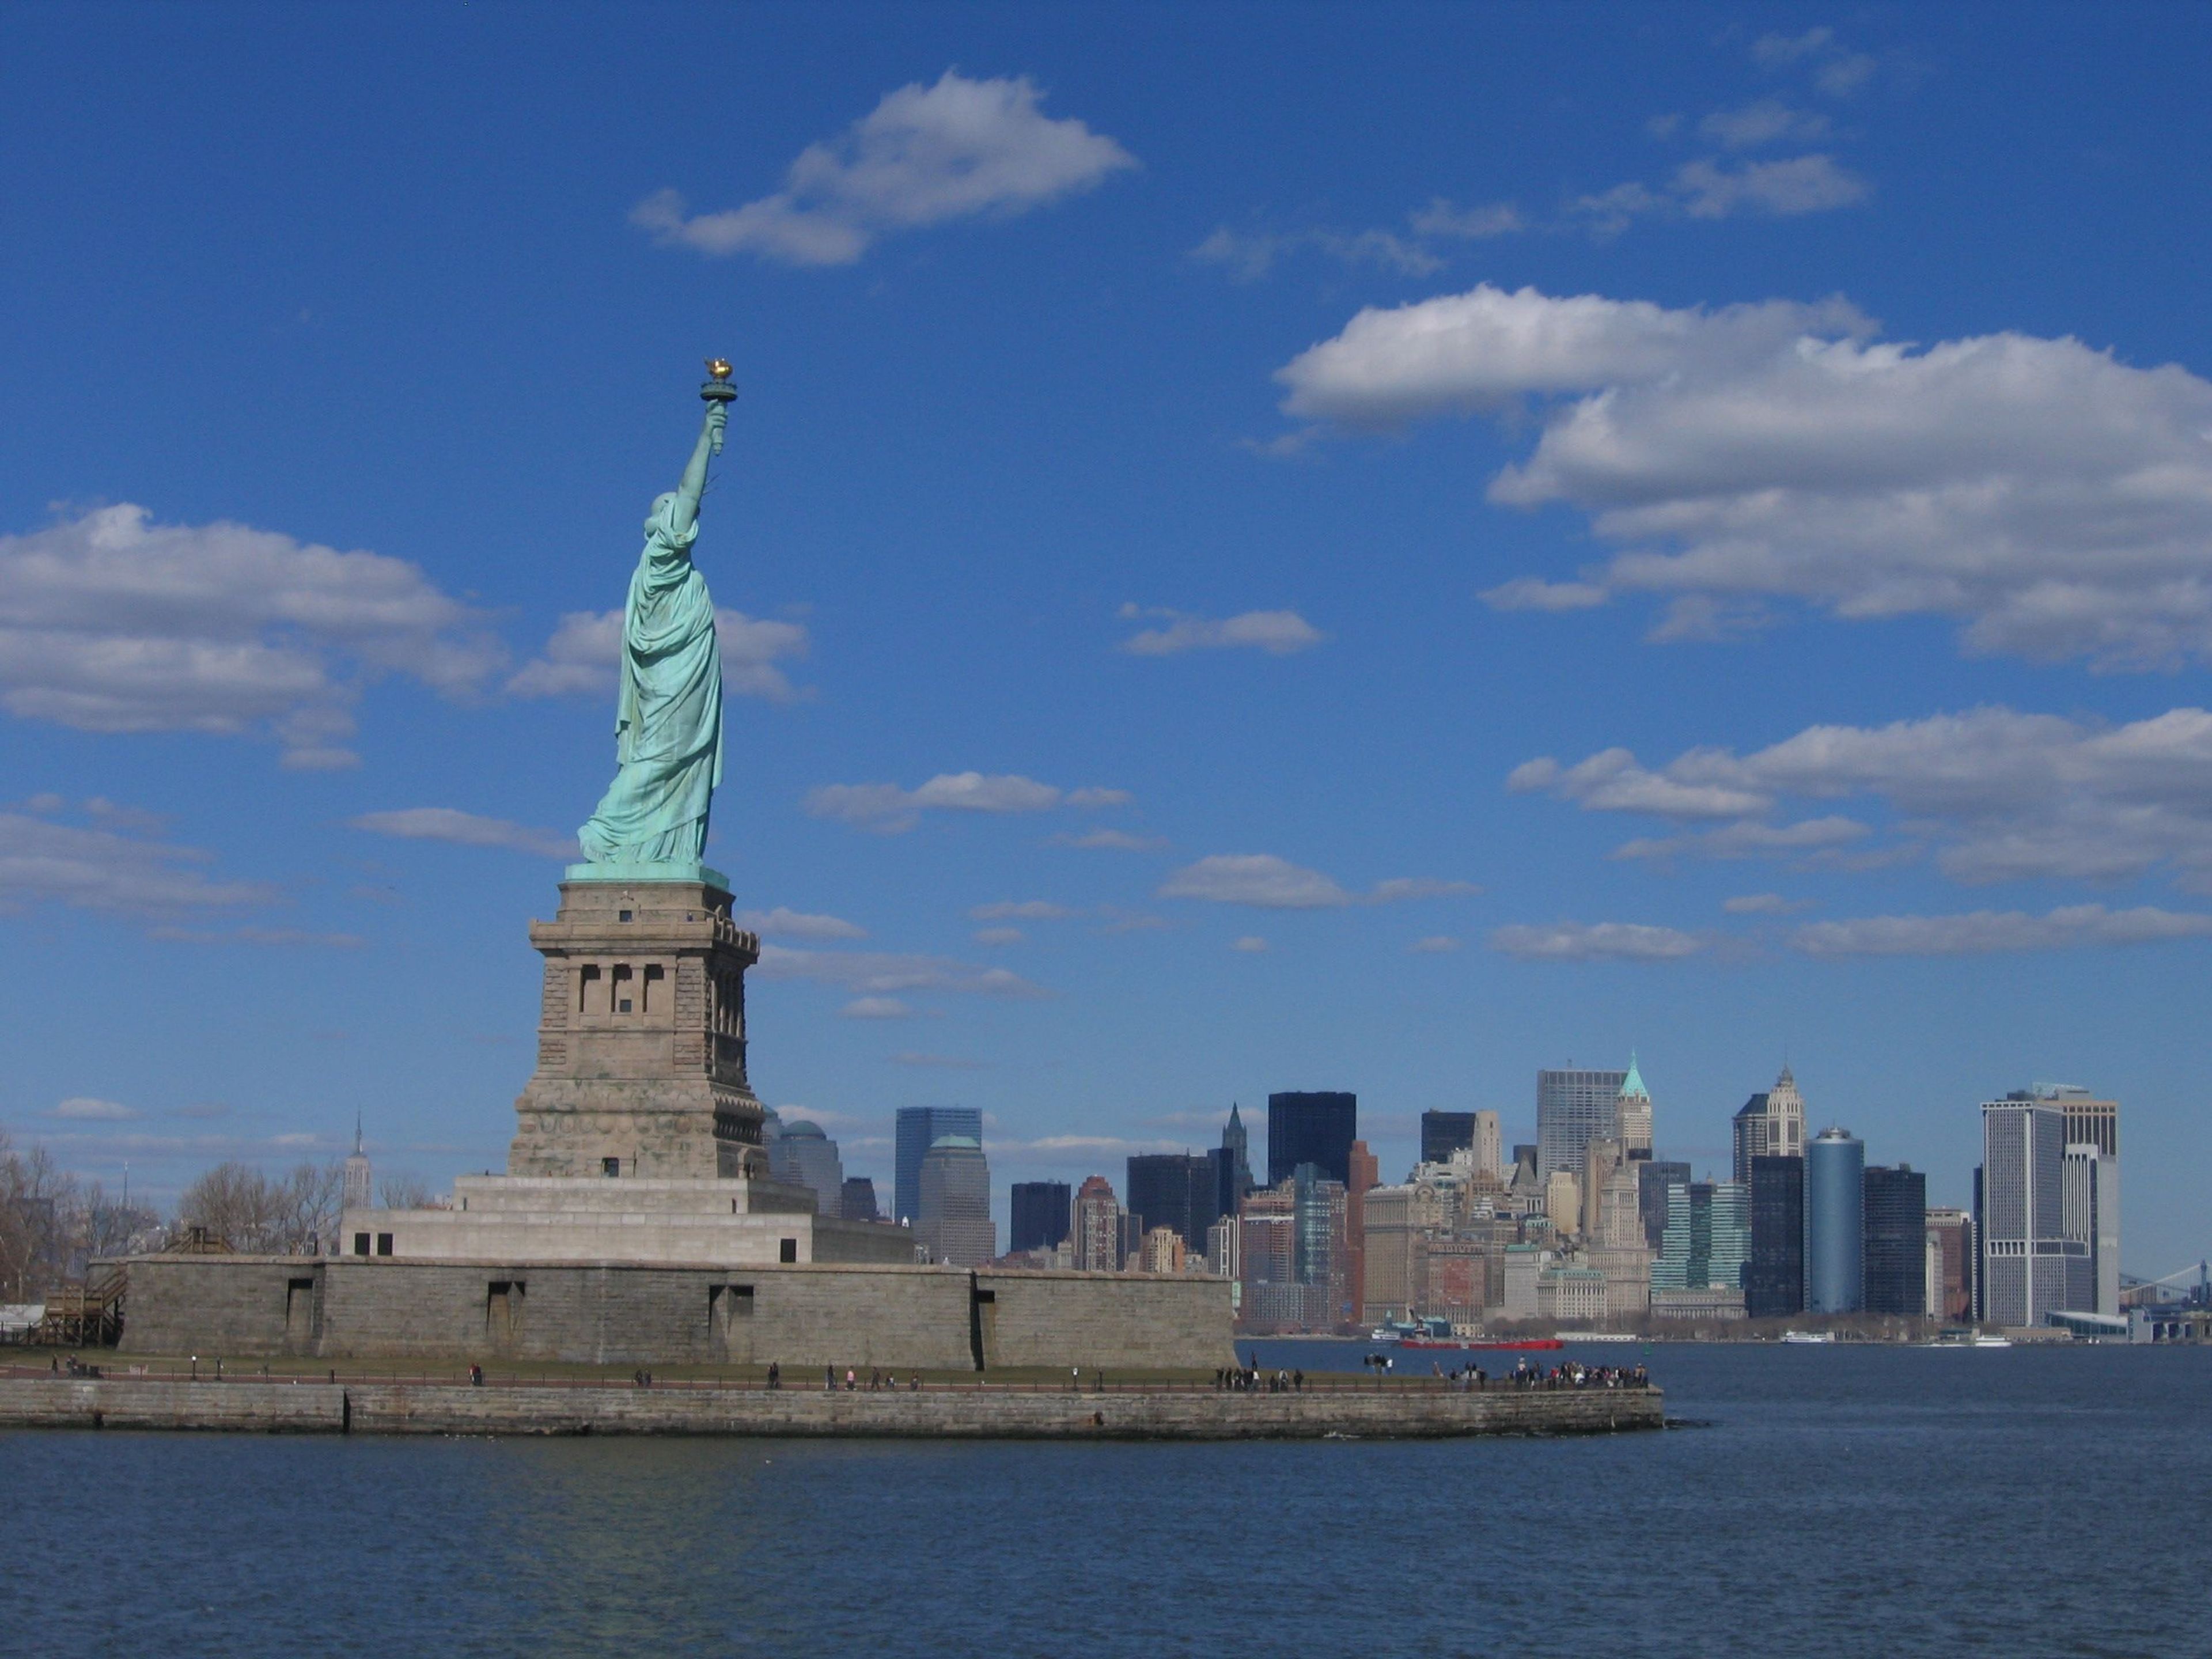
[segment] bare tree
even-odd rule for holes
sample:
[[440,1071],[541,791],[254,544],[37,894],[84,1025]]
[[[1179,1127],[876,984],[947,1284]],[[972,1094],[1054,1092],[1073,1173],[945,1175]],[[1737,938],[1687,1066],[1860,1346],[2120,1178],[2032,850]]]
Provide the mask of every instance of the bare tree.
[[76,1182],[56,1165],[46,1147],[34,1146],[28,1152],[17,1154],[0,1135],[0,1285],[10,1289],[16,1301],[25,1300],[65,1276],[77,1196]]
[[436,1206],[436,1198],[429,1183],[418,1175],[403,1171],[386,1176],[380,1180],[378,1188],[380,1205],[386,1209],[416,1209]]
[[343,1167],[342,1160],[319,1164],[305,1162],[296,1166],[280,1185],[283,1209],[278,1230],[282,1248],[292,1253],[313,1253],[326,1245],[337,1229],[343,1188]]
[[85,1258],[110,1257],[148,1248],[151,1237],[160,1226],[160,1216],[154,1209],[141,1204],[128,1204],[109,1198],[100,1182],[94,1182],[84,1188],[76,1208],[76,1252]]
[[286,1194],[258,1170],[233,1160],[212,1167],[187,1187],[179,1202],[179,1219],[185,1224],[203,1227],[211,1235],[227,1241],[233,1249],[251,1253],[268,1253],[283,1249],[279,1240],[287,1205]]

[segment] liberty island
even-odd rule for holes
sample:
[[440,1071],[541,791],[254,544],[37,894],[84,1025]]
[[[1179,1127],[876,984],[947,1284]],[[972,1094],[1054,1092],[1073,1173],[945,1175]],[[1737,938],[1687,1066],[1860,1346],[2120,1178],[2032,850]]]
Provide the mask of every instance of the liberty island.
[[[761,944],[732,919],[731,882],[704,862],[714,793],[725,777],[722,691],[713,598],[694,559],[709,465],[726,428],[728,365],[712,361],[699,433],[677,488],[653,501],[624,605],[616,715],[617,774],[578,836],[585,857],[564,870],[556,916],[529,928],[542,967],[536,1066],[520,1096],[506,1173],[459,1177],[445,1201],[396,1209],[371,1201],[365,1170],[321,1254],[306,1256],[171,1250],[118,1261],[120,1344],[145,1382],[0,1381],[0,1420],[432,1431],[460,1424],[548,1431],[963,1434],[1281,1435],[1598,1432],[1658,1425],[1660,1397],[1643,1386],[1586,1393],[1319,1393],[1255,1414],[1252,1394],[1231,1390],[1231,1284],[1222,1278],[949,1264],[920,1247],[909,1224],[826,1214],[813,1188],[775,1177],[763,1147],[764,1110],[749,1080],[744,980]],[[998,1391],[910,1399],[866,1392],[837,1410],[727,1400],[650,1413],[561,1407],[562,1389],[470,1389],[435,1408],[414,1394],[376,1407],[360,1378],[393,1361],[494,1366],[699,1367],[757,1388],[770,1366],[1030,1376],[1182,1378],[1182,1390],[1140,1413],[1060,1394],[1019,1406]],[[356,1382],[333,1401],[288,1387],[237,1419],[250,1400],[164,1358],[214,1353]]]

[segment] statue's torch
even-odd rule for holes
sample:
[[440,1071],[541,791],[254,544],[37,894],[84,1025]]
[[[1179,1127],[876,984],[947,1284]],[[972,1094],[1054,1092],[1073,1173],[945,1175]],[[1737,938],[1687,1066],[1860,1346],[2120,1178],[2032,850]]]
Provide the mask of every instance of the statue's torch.
[[[729,382],[732,366],[726,359],[710,358],[705,362],[710,378],[702,385],[699,394],[702,400],[713,404],[726,404],[736,399],[738,390]],[[713,453],[719,456],[722,448],[722,434],[718,430],[714,438]]]

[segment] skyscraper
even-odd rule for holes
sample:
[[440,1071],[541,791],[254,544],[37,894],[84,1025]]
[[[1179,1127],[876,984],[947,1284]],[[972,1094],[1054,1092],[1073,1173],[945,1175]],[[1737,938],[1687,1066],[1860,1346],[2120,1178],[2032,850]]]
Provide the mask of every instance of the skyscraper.
[[[2094,1312],[2118,1315],[2120,1199],[2116,1102],[2095,1098],[2087,1090],[2068,1085],[2045,1085],[2041,1091],[2063,1110],[2069,1157],[2076,1147],[2094,1148],[2094,1164],[2086,1176],[2090,1184],[2078,1202],[2084,1240],[2090,1247],[2094,1286]],[[2092,1310],[2087,1300],[2078,1305],[2081,1310]]]
[[798,1118],[783,1122],[779,1135],[769,1146],[771,1178],[786,1184],[806,1188],[815,1194],[818,1215],[835,1216],[841,1212],[844,1176],[838,1148],[817,1123]]
[[1662,1247],[1650,1267],[1650,1286],[1655,1291],[1704,1289],[1742,1290],[1751,1239],[1748,1194],[1741,1184],[1732,1182],[1688,1182],[1668,1186]]
[[841,1191],[840,1212],[845,1220],[872,1223],[880,1218],[872,1177],[848,1176],[844,1179]]
[[1750,1160],[1759,1156],[1802,1156],[1805,1146],[1805,1105],[1789,1067],[1785,1065],[1771,1091],[1751,1096],[1734,1120],[1735,1180],[1747,1182],[1750,1180]]
[[1343,1184],[1348,1182],[1350,1146],[1357,1135],[1357,1101],[1354,1093],[1340,1091],[1290,1091],[1270,1093],[1268,1103],[1267,1183],[1273,1187],[1291,1177],[1300,1164],[1316,1164],[1324,1178]]
[[990,1214],[988,1166],[979,1142],[972,1137],[950,1133],[939,1138],[924,1155],[920,1170],[917,1233],[933,1259],[961,1267],[976,1267],[997,1255],[995,1224]]
[[1475,1136],[1475,1113],[1433,1110],[1425,1110],[1420,1120],[1420,1162],[1425,1163],[1444,1163],[1455,1151],[1473,1146]]
[[1639,1208],[1648,1247],[1655,1252],[1662,1249],[1668,1202],[1667,1193],[1669,1185],[1688,1183],[1692,1176],[1689,1163],[1674,1160],[1638,1160],[1634,1166],[1638,1182]]
[[940,1106],[899,1108],[896,1120],[894,1194],[896,1219],[918,1221],[920,1200],[920,1172],[922,1161],[935,1139],[945,1135],[963,1135],[981,1142],[981,1115],[980,1109]]
[[1346,1294],[1348,1206],[1346,1183],[1328,1176],[1317,1164],[1298,1164],[1293,1176],[1297,1280],[1314,1291],[1312,1322],[1325,1325],[1339,1322],[1347,1316]]
[[1011,1220],[1009,1249],[1011,1253],[1054,1249],[1068,1238],[1071,1226],[1071,1190],[1066,1182],[1045,1181],[1015,1183],[1011,1189]]
[[1504,1146],[1499,1114],[1493,1110],[1479,1110],[1474,1114],[1475,1129],[1474,1146],[1476,1169],[1503,1180],[1504,1176]]
[[1096,1174],[1082,1182],[1073,1201],[1073,1267],[1082,1271],[1121,1272],[1125,1256],[1121,1246],[1124,1229],[1122,1208],[1109,1180]]
[[1564,1170],[1580,1177],[1588,1146],[1592,1139],[1615,1138],[1619,1128],[1619,1097],[1629,1074],[1625,1071],[1539,1070],[1536,1106],[1540,1179],[1547,1179],[1554,1171]]
[[343,1207],[347,1210],[365,1209],[371,1206],[373,1197],[372,1170],[371,1162],[366,1154],[360,1119],[357,1115],[356,1144],[352,1152],[344,1162],[343,1179]]
[[1235,1103],[1223,1132],[1216,1161],[1217,1209],[1221,1216],[1234,1216],[1243,1196],[1253,1189],[1255,1182],[1249,1159],[1248,1132],[1241,1118],[1241,1109]]
[[1617,1135],[1624,1159],[1647,1159],[1653,1151],[1654,1109],[1651,1097],[1641,1078],[1633,1051],[1630,1068],[1618,1092],[1616,1107],[1618,1121]]
[[1966,1211],[1950,1208],[1928,1209],[1925,1220],[1929,1255],[1929,1281],[1926,1294],[1929,1316],[1949,1322],[1962,1322],[1972,1318],[1972,1273],[1974,1256],[1971,1215]]
[[1349,1157],[1349,1175],[1346,1196],[1346,1249],[1347,1266],[1345,1274],[1345,1298],[1354,1321],[1363,1318],[1366,1273],[1364,1205],[1365,1194],[1380,1184],[1380,1165],[1364,1140],[1354,1140]]
[[1894,1168],[1875,1166],[1863,1170],[1863,1308],[1869,1313],[1919,1318],[1926,1313],[1927,1241],[1924,1174],[1901,1164]]
[[1839,1315],[1858,1311],[1863,1307],[1864,1170],[1863,1143],[1839,1127],[1824,1129],[1807,1147],[1804,1162],[1806,1305],[1814,1315]]
[[1218,1216],[1216,1162],[1207,1157],[1181,1154],[1139,1154],[1128,1157],[1127,1169],[1127,1209],[1142,1217],[1145,1231],[1164,1226],[1172,1230],[1189,1249],[1204,1251],[1207,1231]]
[[1759,1155],[1751,1159],[1751,1257],[1746,1277],[1746,1312],[1750,1318],[1789,1317],[1804,1310],[1804,1159],[1798,1156]]
[[2071,1307],[2082,1277],[2092,1272],[2087,1245],[2065,1235],[2065,1114],[2061,1104],[2023,1090],[1983,1105],[1984,1153],[1977,1190],[1980,1318],[2003,1327],[2040,1326],[2046,1314]]

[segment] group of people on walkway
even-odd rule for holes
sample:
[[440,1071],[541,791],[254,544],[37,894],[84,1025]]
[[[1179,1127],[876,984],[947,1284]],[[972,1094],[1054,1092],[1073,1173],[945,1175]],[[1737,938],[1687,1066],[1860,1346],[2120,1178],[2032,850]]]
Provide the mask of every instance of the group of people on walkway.
[[[896,1389],[899,1385],[895,1374],[872,1366],[864,1384],[854,1370],[848,1367],[843,1376],[842,1387],[845,1391]],[[824,1391],[836,1391],[839,1384],[834,1367],[825,1366]],[[921,1386],[921,1376],[919,1370],[911,1373],[907,1386],[910,1391],[919,1391]],[[770,1388],[780,1386],[780,1373],[775,1366],[771,1365]]]
[[1571,1360],[1547,1369],[1533,1365],[1524,1356],[1508,1380],[1518,1387],[1543,1389],[1642,1388],[1649,1386],[1648,1369],[1640,1364],[1632,1367],[1594,1367]]
[[1217,1369],[1214,1378],[1216,1390],[1246,1392],[1265,1391],[1271,1393],[1303,1392],[1305,1383],[1303,1369],[1288,1371],[1279,1370],[1267,1376],[1254,1366]]

